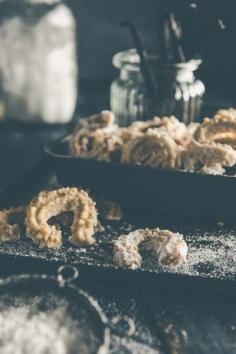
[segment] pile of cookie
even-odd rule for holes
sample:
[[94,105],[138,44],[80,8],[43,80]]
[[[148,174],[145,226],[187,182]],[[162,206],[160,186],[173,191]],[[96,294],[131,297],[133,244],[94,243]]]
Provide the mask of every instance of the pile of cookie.
[[92,158],[103,161],[108,161],[164,168],[177,169],[194,172],[198,172],[210,174],[225,174],[225,168],[234,166],[236,163],[236,109],[231,108],[227,110],[220,110],[211,118],[205,118],[202,123],[192,123],[186,125],[173,116],[160,118],[156,117],[147,121],[139,121],[132,123],[128,128],[120,128],[115,122],[115,118],[112,112],[108,111],[103,111],[90,117],[81,119],[70,139],[70,151],[73,156],[88,158]]

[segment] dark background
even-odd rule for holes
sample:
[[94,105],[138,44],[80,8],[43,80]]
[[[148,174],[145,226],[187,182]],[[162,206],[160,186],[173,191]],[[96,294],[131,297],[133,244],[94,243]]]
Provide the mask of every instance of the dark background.
[[[118,51],[130,48],[133,46],[130,36],[124,29],[119,28],[119,22],[124,19],[133,21],[138,27],[142,35],[143,41],[150,52],[160,52],[160,45],[158,37],[160,32],[159,29],[164,7],[168,3],[172,6],[176,7],[181,17],[186,17],[186,6],[192,1],[182,0],[169,1],[161,0],[83,0],[67,0],[67,2],[75,14],[77,20],[78,34],[78,45],[80,73],[80,81],[83,87],[84,82],[95,81],[104,81],[109,82],[117,74],[112,67],[111,60],[113,55]],[[201,44],[201,52],[204,62],[198,74],[204,81],[209,92],[213,92],[221,96],[236,100],[236,0],[199,0],[195,1],[199,6],[199,14],[201,21],[210,22],[219,17],[224,20],[226,27],[224,33],[220,33],[217,29],[209,36],[207,30],[204,34]]]
[[[136,330],[135,337],[128,340],[112,337],[112,353],[153,353],[152,348],[159,348],[154,352],[168,353],[172,352],[197,354],[201,353],[228,354],[235,354],[235,298],[219,296],[214,293],[204,297],[198,292],[190,293],[176,281],[168,291],[162,291],[162,285],[155,292],[152,284],[141,288],[140,284],[131,287],[106,281],[83,281],[79,285],[96,298],[110,320],[117,315],[130,317],[135,322]],[[141,31],[146,47],[151,51],[159,51],[158,33],[164,7],[164,1],[156,0],[67,0],[76,15],[78,26],[78,46],[81,92],[87,84],[89,95],[80,94],[86,110],[95,111],[106,107],[103,103],[103,84],[108,91],[110,82],[117,73],[112,69],[111,60],[114,53],[132,47],[130,36],[118,26],[120,20],[125,19],[134,21]],[[48,178],[48,160],[42,159],[44,144],[66,132],[67,127],[27,126],[20,125],[17,127],[11,123],[0,126],[0,160],[1,164],[0,187],[5,190],[0,199],[2,207],[26,203],[41,189],[49,187],[44,179]],[[201,17],[213,18],[218,15],[225,20],[227,28],[222,38],[215,32],[202,51],[204,63],[199,74],[206,84],[209,93],[216,98],[217,106],[221,106],[224,97],[236,98],[236,21],[235,0],[202,0]],[[9,267],[8,272],[21,272],[20,259],[15,257],[6,262],[2,253],[1,274]],[[32,259],[27,256],[25,271],[33,273]],[[203,262],[202,266],[211,277],[211,262]],[[186,1],[177,0],[173,2],[181,12]],[[39,262],[40,272],[49,272],[49,265]],[[200,292],[206,290],[206,284],[201,286],[196,277],[194,281]],[[196,235],[200,235],[205,230],[197,226]],[[221,291],[227,291],[227,284],[220,284]],[[212,235],[212,230],[205,229],[207,235]],[[226,228],[234,236],[234,231]],[[91,86],[94,94],[91,99]],[[188,228],[185,221],[182,226]],[[223,229],[216,231],[222,234]],[[142,347],[137,341],[144,343]],[[186,334],[188,339],[185,343]]]

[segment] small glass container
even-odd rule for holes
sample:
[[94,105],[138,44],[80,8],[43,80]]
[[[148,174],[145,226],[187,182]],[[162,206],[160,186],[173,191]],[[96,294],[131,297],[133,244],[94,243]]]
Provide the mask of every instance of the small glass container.
[[1,50],[0,61],[0,113],[8,119],[31,122],[60,123],[66,123],[72,118],[77,100],[77,66],[76,43],[76,26],[75,19],[69,7],[62,0],[0,0],[0,46]]
[[[168,64],[160,64],[156,56],[149,56],[149,64],[152,70],[154,80],[156,88],[155,114],[159,116],[167,116],[174,115],[181,121],[186,123],[195,122],[200,119],[201,110],[205,87],[203,83],[195,78],[194,73],[198,68],[202,60],[192,60],[186,63]],[[135,49],[130,50],[118,53],[113,57],[113,65],[120,70],[120,76],[112,82],[110,94],[110,101],[111,109],[114,113],[120,126],[126,126],[137,120],[144,120],[152,118],[150,110],[150,102],[141,71],[140,70],[140,62],[139,57]]]

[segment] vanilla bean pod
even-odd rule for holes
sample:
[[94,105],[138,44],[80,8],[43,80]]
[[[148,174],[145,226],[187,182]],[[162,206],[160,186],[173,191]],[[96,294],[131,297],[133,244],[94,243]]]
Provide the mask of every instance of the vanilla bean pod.
[[175,17],[174,13],[170,13],[169,17],[170,25],[173,35],[174,41],[173,41],[175,46],[177,50],[178,56],[180,58],[176,58],[175,62],[181,61],[179,62],[185,62],[186,60],[184,52],[182,45],[182,29],[180,25],[177,21]]
[[120,26],[128,28],[134,41],[135,47],[140,58],[140,66],[143,77],[146,87],[148,93],[150,98],[151,105],[151,109],[153,114],[155,113],[156,93],[155,86],[152,76],[150,68],[148,62],[148,56],[146,51],[143,46],[142,42],[135,25],[133,23],[126,21],[120,22]]

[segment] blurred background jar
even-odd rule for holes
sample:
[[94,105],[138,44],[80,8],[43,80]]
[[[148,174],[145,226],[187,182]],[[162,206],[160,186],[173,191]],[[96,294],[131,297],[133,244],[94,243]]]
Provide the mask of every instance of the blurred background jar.
[[[196,79],[194,73],[198,68],[202,60],[191,60],[185,63],[160,65],[156,56],[149,56],[149,64],[152,70],[153,75],[156,87],[155,115],[164,116],[174,115],[180,120],[186,123],[194,122],[200,120],[204,93],[205,93],[205,87],[202,81]],[[150,119],[153,114],[150,110],[150,101],[140,69],[140,62],[139,57],[135,49],[131,49],[123,52],[117,53],[113,58],[113,64],[120,72],[119,77],[112,82],[110,93],[110,104],[120,126],[128,126],[132,121]]]
[[8,119],[31,122],[65,123],[71,120],[75,109],[77,98],[77,70],[76,47],[76,31],[75,20],[70,9],[61,0],[0,0],[0,98],[1,102],[0,107],[1,115]]

